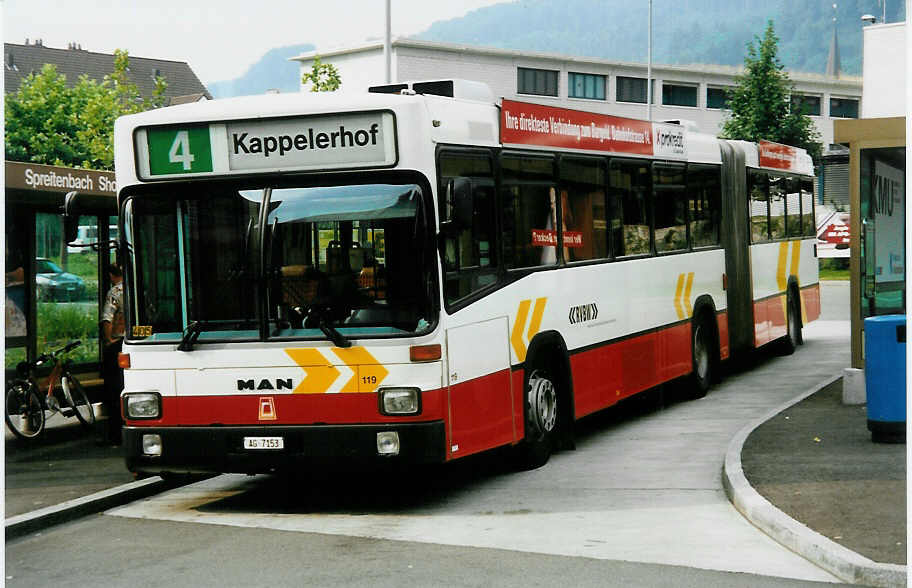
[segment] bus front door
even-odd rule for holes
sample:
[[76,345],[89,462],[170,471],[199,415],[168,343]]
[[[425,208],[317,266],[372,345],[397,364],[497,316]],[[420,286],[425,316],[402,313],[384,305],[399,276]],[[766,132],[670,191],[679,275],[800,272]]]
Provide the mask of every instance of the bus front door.
[[511,390],[510,361],[507,317],[501,317],[452,328],[447,331],[447,372],[449,403],[448,459],[453,459],[512,442],[514,438],[513,411]]

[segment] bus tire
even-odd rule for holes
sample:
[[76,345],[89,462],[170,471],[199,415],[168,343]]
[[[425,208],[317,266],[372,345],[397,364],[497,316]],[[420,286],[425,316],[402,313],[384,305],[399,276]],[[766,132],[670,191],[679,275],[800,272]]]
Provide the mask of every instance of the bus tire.
[[525,470],[535,469],[546,464],[554,448],[559,419],[558,387],[552,372],[538,368],[526,372],[524,392],[524,439],[517,448],[516,463],[519,468]]
[[692,353],[692,371],[687,386],[688,396],[691,400],[705,397],[713,381],[716,363],[713,350],[716,348],[715,343],[716,339],[710,316],[707,312],[701,312],[692,325],[691,349]]
[[803,343],[801,332],[800,308],[794,288],[789,288],[787,295],[786,314],[787,331],[785,336],[781,339],[780,348],[782,355],[790,355],[794,353],[798,345]]

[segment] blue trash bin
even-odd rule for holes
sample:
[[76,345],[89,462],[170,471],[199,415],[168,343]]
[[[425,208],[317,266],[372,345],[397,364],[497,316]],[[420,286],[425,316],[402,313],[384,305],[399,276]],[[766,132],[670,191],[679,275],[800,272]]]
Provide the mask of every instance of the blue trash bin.
[[906,363],[905,358],[906,336],[906,315],[885,315],[864,319],[865,343],[865,375],[867,402],[867,425],[872,434],[872,440],[876,442],[905,442],[906,416]]

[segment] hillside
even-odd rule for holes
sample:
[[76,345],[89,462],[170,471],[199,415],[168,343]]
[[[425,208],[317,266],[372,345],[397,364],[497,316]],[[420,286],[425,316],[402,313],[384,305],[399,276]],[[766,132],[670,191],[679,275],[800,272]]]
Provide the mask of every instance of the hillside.
[[300,68],[297,62],[288,61],[289,58],[314,49],[314,44],[301,44],[271,49],[259,61],[252,65],[244,75],[233,80],[210,83],[207,87],[214,98],[219,98],[248,95],[260,94],[272,89],[277,89],[283,93],[290,92],[297,92],[300,87]]
[[[746,44],[763,33],[768,20],[773,20],[776,33],[780,39],[780,58],[788,70],[821,73],[825,71],[832,31],[834,13],[832,0],[768,0],[762,3],[751,0],[653,0],[653,62],[669,64],[692,64],[697,63],[739,65],[743,63]],[[521,0],[478,9],[460,18],[435,23],[415,39],[564,54],[636,62],[646,62],[648,5],[646,1],[612,0]],[[882,14],[877,0],[843,0],[838,3],[837,18],[842,72],[860,76],[861,60],[861,14]],[[893,22],[904,19],[902,2],[889,2],[886,20]]]
[[[706,64],[739,65],[743,63],[746,45],[764,32],[768,20],[773,20],[780,42],[779,57],[788,70],[817,73],[825,71],[833,27],[832,0],[654,0],[653,62],[667,64]],[[516,0],[475,10],[462,17],[435,23],[414,39],[572,55],[642,63],[646,61],[648,6],[646,0]],[[208,88],[215,98],[261,93],[274,88],[284,92],[299,91],[299,66],[287,58],[315,49],[310,43],[271,49],[239,79],[208,84]],[[840,0],[836,11],[842,73],[860,76],[862,45],[862,13],[882,14],[877,0]],[[887,22],[896,22],[905,19],[903,2],[890,1],[887,7]]]

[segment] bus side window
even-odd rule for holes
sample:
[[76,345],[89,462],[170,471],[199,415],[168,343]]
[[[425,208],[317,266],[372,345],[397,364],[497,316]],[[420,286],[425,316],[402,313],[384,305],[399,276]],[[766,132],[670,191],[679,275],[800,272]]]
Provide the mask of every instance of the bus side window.
[[814,237],[816,234],[816,222],[814,208],[814,198],[813,181],[809,179],[799,179],[800,187],[801,213],[802,217],[802,235],[808,237]]
[[648,203],[651,192],[651,176],[648,164],[643,162],[616,160],[611,160],[609,170],[611,219],[611,238],[613,253],[615,257],[646,254],[651,253],[651,235],[648,210]]
[[561,188],[562,234],[563,255],[566,262],[608,258],[608,244],[605,189],[605,173],[602,160],[598,159],[564,157],[560,161]]
[[786,217],[787,221],[786,228],[788,237],[802,237],[801,199],[800,190],[800,181],[796,178],[786,178],[786,191],[787,195],[786,206]]
[[718,245],[720,236],[721,200],[721,168],[717,166],[701,165],[689,165],[687,171],[691,247],[695,248]]
[[748,177],[748,190],[751,199],[750,206],[751,243],[763,243],[769,241],[769,212],[768,177],[766,173],[749,170]]
[[503,204],[502,213],[505,268],[512,269],[553,265],[557,263],[557,246],[558,224],[557,214],[558,198],[554,183],[554,163],[553,158],[527,155],[509,154],[502,156],[503,187],[501,194]]
[[444,244],[445,296],[448,304],[461,299],[495,282],[499,264],[498,257],[493,167],[490,155],[486,150],[475,152],[442,152],[439,157],[439,185],[438,189],[440,208],[439,213],[441,222],[451,220],[454,202],[447,200],[453,196],[447,192],[452,179],[460,177],[470,179],[472,187],[473,210],[471,226],[463,227],[456,235],[447,237]]
[[684,180],[684,165],[677,165],[655,164],[653,168],[655,245],[657,253],[687,249],[688,245],[686,212],[687,202]]
[[781,176],[771,174],[769,178],[769,200],[770,222],[770,236],[773,240],[786,238],[787,234],[787,201],[786,178]]

